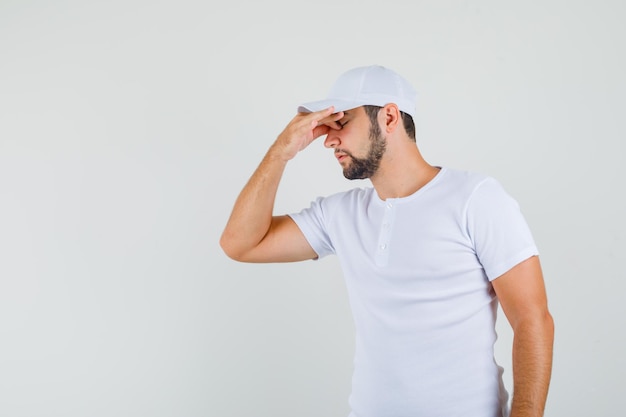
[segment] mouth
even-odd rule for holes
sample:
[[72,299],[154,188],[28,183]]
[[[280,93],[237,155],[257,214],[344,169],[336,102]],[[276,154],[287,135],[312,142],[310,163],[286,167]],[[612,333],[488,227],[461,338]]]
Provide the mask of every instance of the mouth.
[[346,153],[342,152],[335,152],[335,156],[339,163],[340,161],[340,163],[345,160],[350,156]]

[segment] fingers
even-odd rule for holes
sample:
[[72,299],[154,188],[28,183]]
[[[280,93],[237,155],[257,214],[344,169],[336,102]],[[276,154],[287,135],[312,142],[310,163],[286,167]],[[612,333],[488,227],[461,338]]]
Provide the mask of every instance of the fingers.
[[331,128],[323,122],[332,122],[337,119],[333,114],[334,108],[330,107],[319,111],[308,113],[298,113],[284,129],[275,142],[283,157],[286,160],[293,158],[297,153],[307,147],[313,141],[320,136],[327,134]]
[[337,130],[341,130],[342,126],[339,122],[344,116],[344,112],[342,111],[334,113],[334,109],[332,106],[319,112],[315,112],[316,114],[314,118],[314,124],[312,124],[314,139],[329,133],[331,129]]
[[[334,112],[334,107],[332,106],[325,109],[316,112],[306,113],[300,113],[300,115],[307,118],[311,121],[312,130],[320,126],[324,125],[331,129],[337,130],[341,130],[342,126],[339,122],[344,116],[344,111]],[[323,131],[325,132],[321,134],[326,134],[328,131]]]
[[328,134],[332,130],[341,130],[342,126],[339,122],[344,116],[344,112],[342,111],[335,113],[333,105],[331,107],[312,113],[313,121],[311,126],[313,133],[313,139],[315,139]]
[[319,121],[319,125],[323,124],[324,125],[328,126],[329,128],[337,130],[341,130],[342,126],[339,122],[344,116],[344,115],[343,111],[339,111],[341,112],[333,113],[330,115]]
[[344,116],[343,112],[334,113],[334,107],[332,106],[319,111],[308,113],[301,112],[296,115],[278,137],[275,143],[282,154],[285,160],[291,159],[300,151],[307,147],[313,141],[319,137],[328,134],[331,129],[339,130],[343,127],[337,122]]
[[334,113],[334,105],[329,107],[315,112],[305,113],[300,113],[301,116],[311,121],[312,127],[314,128],[321,125],[326,125],[332,128],[337,130],[341,129],[341,125],[337,123],[344,115],[343,111],[338,112]]

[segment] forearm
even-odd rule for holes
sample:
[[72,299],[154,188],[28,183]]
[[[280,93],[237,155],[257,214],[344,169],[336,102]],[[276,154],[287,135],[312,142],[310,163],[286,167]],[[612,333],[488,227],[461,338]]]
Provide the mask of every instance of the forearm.
[[271,224],[275,199],[278,187],[287,162],[281,155],[275,143],[269,150],[247,183],[242,190],[235,203],[230,217],[223,232],[220,243],[225,252],[230,256],[236,258],[242,253],[256,246],[268,232]]
[[540,317],[520,323],[514,330],[513,355],[513,372],[514,382],[512,406],[510,417],[539,417],[543,416],[551,375],[553,349],[554,327],[552,316],[547,312]]

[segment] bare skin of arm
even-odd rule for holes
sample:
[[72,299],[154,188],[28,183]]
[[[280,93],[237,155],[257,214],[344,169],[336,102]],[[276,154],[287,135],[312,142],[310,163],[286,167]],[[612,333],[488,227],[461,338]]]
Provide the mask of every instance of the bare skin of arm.
[[330,129],[341,129],[337,121],[343,117],[343,112],[333,114],[333,107],[320,111],[306,114],[300,113],[294,117],[273,144],[237,198],[233,210],[220,239],[220,244],[225,253],[234,260],[245,262],[290,262],[316,258],[317,256],[293,220],[287,216],[273,216],[273,209],[277,190],[286,165],[297,153],[305,148],[315,139],[328,133]]
[[554,322],[548,310],[546,293],[541,268],[538,257],[534,256],[519,264],[492,282],[495,291],[505,314],[514,331],[513,350],[513,396],[510,417],[539,417],[543,416],[551,376],[554,332]]

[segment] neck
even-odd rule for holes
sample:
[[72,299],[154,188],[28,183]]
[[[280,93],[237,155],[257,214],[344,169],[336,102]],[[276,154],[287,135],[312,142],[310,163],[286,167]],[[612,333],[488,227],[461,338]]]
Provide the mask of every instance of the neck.
[[383,158],[378,170],[370,179],[380,199],[385,200],[389,198],[399,198],[409,196],[417,191],[429,182],[436,176],[440,169],[427,163],[423,158],[415,145],[411,144],[398,150],[398,152],[387,152]]

